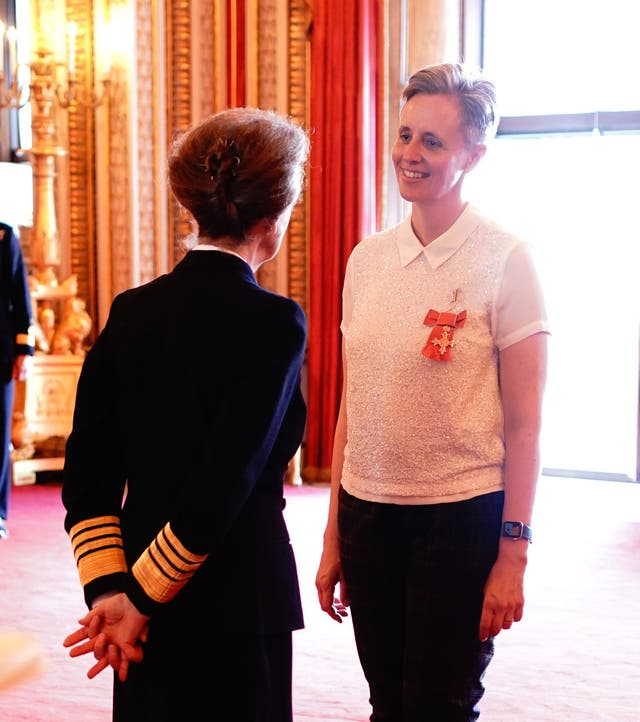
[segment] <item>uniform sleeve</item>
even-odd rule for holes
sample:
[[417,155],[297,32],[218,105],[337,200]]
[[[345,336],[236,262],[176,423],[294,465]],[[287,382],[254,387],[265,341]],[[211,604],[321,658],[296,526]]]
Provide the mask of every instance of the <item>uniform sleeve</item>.
[[4,241],[9,246],[11,319],[14,338],[16,355],[33,355],[35,348],[34,336],[31,328],[32,322],[32,305],[22,251],[17,237],[10,227],[5,226],[0,230],[4,235]]
[[126,478],[117,435],[118,423],[115,406],[116,393],[112,383],[114,377],[111,362],[110,338],[113,308],[109,320],[85,358],[78,383],[72,429],[66,443],[62,496],[66,512],[64,526],[69,535],[87,605],[97,596],[105,592],[125,589],[127,569],[120,526],[120,516]]
[[542,332],[549,332],[543,292],[531,250],[526,244],[520,243],[513,248],[506,261],[501,284],[499,288],[492,321],[496,346],[501,350],[518,342],[531,335]]

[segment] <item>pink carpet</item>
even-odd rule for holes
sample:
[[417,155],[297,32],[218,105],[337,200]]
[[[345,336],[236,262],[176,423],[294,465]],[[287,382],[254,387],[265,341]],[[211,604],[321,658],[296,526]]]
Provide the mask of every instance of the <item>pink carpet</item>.
[[[640,722],[640,485],[547,477],[541,480],[535,520],[536,539],[530,553],[525,620],[498,638],[496,657],[487,675],[487,692],[481,707],[483,722]],[[0,694],[0,719],[4,722],[110,722],[110,676],[106,673],[91,681],[85,678],[88,661],[70,659],[60,643],[85,610],[67,537],[63,531],[59,484],[47,483],[13,489],[9,539],[0,541],[0,627],[32,633],[40,642],[46,654],[47,669],[40,676]],[[350,620],[339,626],[318,610],[314,584],[328,499],[327,487],[287,487],[287,518],[298,560],[307,627],[294,635],[294,698],[296,722],[366,722],[369,714],[367,691],[355,653]]]

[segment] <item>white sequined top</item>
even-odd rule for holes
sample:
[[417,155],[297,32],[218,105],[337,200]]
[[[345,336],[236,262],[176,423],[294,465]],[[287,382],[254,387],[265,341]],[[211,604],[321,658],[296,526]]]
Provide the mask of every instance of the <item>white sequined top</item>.
[[[548,331],[542,292],[527,245],[482,215],[475,207],[469,205],[449,230],[424,248],[412,230],[410,218],[393,228],[363,239],[353,250],[347,265],[343,296],[343,331],[347,363],[347,442],[341,483],[350,494],[365,500],[407,504],[425,504],[459,500],[502,489],[504,453],[503,420],[498,381],[498,351],[533,334]],[[428,311],[467,313],[464,325],[453,330],[450,360],[434,360],[421,354],[434,327],[423,324]]]

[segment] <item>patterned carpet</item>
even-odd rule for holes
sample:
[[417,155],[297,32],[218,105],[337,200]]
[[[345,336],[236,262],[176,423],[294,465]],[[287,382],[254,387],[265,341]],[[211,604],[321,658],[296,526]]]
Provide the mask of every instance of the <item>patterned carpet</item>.
[[[487,692],[481,706],[483,722],[640,722],[640,484],[543,477],[540,483],[527,581],[527,602],[524,621],[498,637],[496,657],[486,676]],[[84,609],[69,543],[63,529],[58,484],[52,482],[13,489],[9,539],[0,542],[0,627],[31,633],[40,643],[46,656],[46,668],[38,677],[0,693],[0,718],[5,722],[110,722],[110,677],[106,673],[91,681],[85,679],[86,661],[70,659],[60,644]],[[294,635],[294,698],[296,722],[365,722],[370,714],[366,687],[355,652],[349,619],[340,626],[318,610],[314,584],[328,499],[327,487],[287,487],[287,518],[299,565],[307,627]]]

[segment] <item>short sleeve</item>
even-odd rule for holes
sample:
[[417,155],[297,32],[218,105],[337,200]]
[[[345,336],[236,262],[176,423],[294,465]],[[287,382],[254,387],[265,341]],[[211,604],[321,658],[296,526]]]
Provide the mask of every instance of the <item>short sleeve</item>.
[[493,327],[496,346],[501,350],[537,333],[549,331],[543,292],[531,248],[524,242],[514,247],[506,260],[502,281],[500,285],[494,310]]

